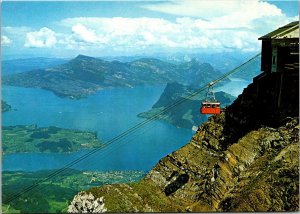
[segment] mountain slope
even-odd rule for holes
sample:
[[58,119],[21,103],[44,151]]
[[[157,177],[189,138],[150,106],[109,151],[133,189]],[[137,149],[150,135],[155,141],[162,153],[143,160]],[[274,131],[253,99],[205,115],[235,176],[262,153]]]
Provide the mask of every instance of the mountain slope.
[[106,209],[111,212],[182,212],[189,211],[196,212],[229,211],[295,211],[299,209],[299,178],[299,155],[298,136],[299,128],[298,121],[294,119],[277,129],[263,128],[252,131],[234,143],[227,147],[223,144],[224,140],[223,132],[225,124],[225,115],[221,115],[212,117],[209,121],[200,126],[197,132],[189,143],[185,146],[162,159],[157,164],[142,181],[132,184],[121,184],[104,186],[99,188],[93,188],[87,191],[98,197],[104,196]]
[[64,64],[57,66],[44,69],[39,69],[7,76],[3,76],[3,84],[17,86],[26,87],[41,88],[49,90],[62,97],[68,97],[74,99],[78,99],[86,96],[96,91],[104,88],[121,87],[132,87],[137,85],[152,84],[164,84],[168,82],[178,81],[183,84],[194,84],[196,87],[204,81],[208,82],[221,75],[221,73],[208,64],[202,64],[196,61],[190,62],[189,65],[176,65],[162,61],[157,59],[147,58],[140,59],[132,62],[123,63],[118,61],[111,62],[87,56],[80,55]]
[[[208,115],[200,114],[199,110],[201,106],[201,101],[205,100],[206,92],[205,90],[204,92],[200,93],[196,98],[185,100],[185,102],[180,105],[175,107],[164,113],[160,115],[157,119],[164,120],[176,126],[190,129],[194,126],[196,126],[207,120]],[[151,118],[159,112],[171,105],[178,102],[185,97],[192,93],[195,90],[191,87],[185,86],[175,82],[167,84],[165,89],[158,100],[149,111],[141,113],[137,116],[144,118]],[[229,94],[222,92],[216,92],[215,95],[217,100],[221,102],[221,107],[223,108],[231,104],[235,98]]]
[[253,211],[257,212],[278,211],[299,211],[299,93],[298,89],[299,83],[299,72],[280,72],[256,76],[253,81],[233,103],[228,107],[224,113],[210,117],[208,121],[199,126],[198,130],[189,143],[160,160],[144,179],[137,183],[131,184],[122,184],[93,188],[87,191],[98,197],[104,196],[106,209],[111,212],[186,212],[240,211],[245,212]]

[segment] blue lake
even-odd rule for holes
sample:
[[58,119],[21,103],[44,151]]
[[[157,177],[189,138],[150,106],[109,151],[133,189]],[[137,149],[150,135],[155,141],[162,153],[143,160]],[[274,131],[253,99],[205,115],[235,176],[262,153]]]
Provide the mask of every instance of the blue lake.
[[[52,92],[40,89],[23,88],[7,86],[2,86],[2,93],[3,100],[10,104],[15,110],[2,114],[2,126],[17,125],[25,125],[36,124],[40,127],[55,126],[63,128],[76,129],[86,131],[96,131],[99,139],[105,143],[137,124],[145,120],[137,117],[137,114],[149,110],[152,106],[159,98],[165,86],[143,86],[132,88],[122,88],[98,91],[99,92],[84,99],[78,100],[72,100],[55,96]],[[161,158],[185,145],[191,138],[194,133],[190,130],[177,128],[167,123],[160,121],[154,121],[149,124],[139,129],[135,132],[110,145],[96,153],[87,159],[72,167],[81,170],[150,170],[158,161]],[[81,151],[76,153],[66,154],[45,154],[39,153],[17,154],[4,155],[2,169],[5,170],[13,170],[34,171],[44,169],[55,169],[63,167],[67,164],[90,151]],[[220,87],[215,88],[216,91],[222,90],[235,96],[241,93],[243,89],[250,83],[240,79],[232,79],[232,82]]]
[[[55,96],[52,92],[40,89],[23,88],[19,87],[2,86],[2,98],[13,107],[15,110],[2,114],[2,126],[36,124],[40,127],[55,126],[63,128],[76,129],[87,131],[96,131],[100,140],[106,142],[146,119],[137,118],[137,114],[150,109],[152,105],[156,102],[164,89],[164,86],[145,86],[130,88],[103,90],[84,99],[78,100],[72,100]],[[106,147],[73,167],[80,170],[150,170],[158,161],[161,158],[184,145],[189,141],[193,134],[191,130],[177,128],[167,123],[159,121],[153,121],[150,124],[139,129],[134,133]],[[3,156],[2,170],[13,170],[34,171],[44,169],[55,169],[63,167],[70,162],[90,151],[81,151],[76,153],[66,154],[46,154],[38,153],[12,154]]]
[[232,95],[236,97],[243,92],[243,89],[247,87],[252,81],[247,81],[243,79],[235,78],[230,78],[231,82],[230,82],[227,84],[220,86],[216,85],[215,90],[218,91],[223,91]]

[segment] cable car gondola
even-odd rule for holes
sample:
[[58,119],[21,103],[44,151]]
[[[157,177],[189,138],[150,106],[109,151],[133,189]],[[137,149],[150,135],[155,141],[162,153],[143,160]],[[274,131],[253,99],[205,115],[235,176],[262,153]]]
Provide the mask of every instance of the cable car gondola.
[[213,86],[214,82],[213,82],[209,84],[208,90],[205,101],[202,102],[202,105],[200,111],[201,114],[220,114],[221,112],[220,102],[218,102],[215,98],[215,96],[213,90]]

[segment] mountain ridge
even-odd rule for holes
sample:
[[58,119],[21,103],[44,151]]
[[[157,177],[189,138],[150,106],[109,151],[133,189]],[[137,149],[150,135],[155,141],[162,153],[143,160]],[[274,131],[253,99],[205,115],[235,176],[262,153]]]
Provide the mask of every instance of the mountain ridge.
[[[186,128],[190,129],[194,126],[200,124],[208,119],[207,115],[200,114],[200,110],[201,102],[205,100],[206,92],[205,90],[195,97],[190,99],[186,99],[185,102],[180,105],[173,108],[166,112],[164,112],[156,118],[170,123],[178,127]],[[138,114],[138,117],[145,118],[151,118],[159,112],[168,107],[178,102],[194,92],[196,90],[190,86],[185,86],[177,82],[167,83],[167,84],[163,92],[158,100],[153,105],[151,109],[145,112]],[[235,97],[229,94],[222,91],[215,92],[216,99],[221,103],[221,107],[224,108],[229,105],[234,101]]]
[[161,159],[141,181],[133,184],[118,184],[92,188],[85,191],[93,194],[96,198],[104,197],[106,209],[110,212],[249,212],[258,212],[299,211],[299,91],[295,90],[299,85],[299,72],[290,72],[264,73],[254,78],[253,81],[223,113],[211,117],[205,122],[199,126],[197,131],[189,142],[184,146]]
[[194,62],[194,66],[192,69],[185,66],[172,64],[158,59],[148,58],[144,58],[130,62],[123,63],[118,61],[111,62],[89,56],[79,55],[77,57],[61,65],[56,66],[43,69],[37,69],[3,77],[3,84],[8,85],[24,87],[42,88],[54,92],[56,95],[73,99],[78,99],[83,98],[97,91],[105,88],[122,87],[131,87],[148,84],[148,85],[163,84],[168,82],[177,81],[183,84],[199,85],[199,79],[203,82],[209,82],[222,74],[211,66],[206,65],[201,67],[202,64]]

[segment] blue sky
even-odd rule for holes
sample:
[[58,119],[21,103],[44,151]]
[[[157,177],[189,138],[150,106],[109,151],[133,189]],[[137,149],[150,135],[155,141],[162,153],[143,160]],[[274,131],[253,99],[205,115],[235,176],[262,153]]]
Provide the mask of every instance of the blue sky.
[[149,55],[161,52],[165,53],[182,52],[216,52],[233,50],[238,50],[246,52],[259,52],[260,45],[256,38],[292,21],[298,20],[298,1],[267,1],[251,0],[247,1],[233,0],[172,0],[170,1],[110,1],[74,2],[70,1],[60,2],[44,2],[40,1],[30,2],[6,1],[2,2],[2,11],[1,42],[3,58],[42,56],[51,57],[71,57],[81,54],[96,56],[127,55]]

